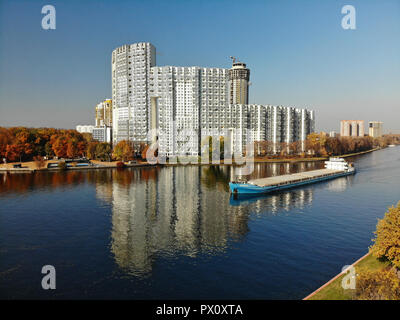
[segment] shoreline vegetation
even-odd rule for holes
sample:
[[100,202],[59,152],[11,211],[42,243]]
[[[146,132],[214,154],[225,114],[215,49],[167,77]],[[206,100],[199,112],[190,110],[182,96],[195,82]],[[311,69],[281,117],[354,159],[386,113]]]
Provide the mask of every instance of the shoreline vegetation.
[[[59,167],[47,168],[48,164],[52,163],[57,164],[60,160],[44,160],[42,165],[36,161],[16,162],[12,162],[4,164],[0,164],[0,172],[17,172],[24,173],[40,171],[56,171],[61,169]],[[229,163],[224,163],[224,160],[220,160],[219,163],[202,163],[200,159],[197,163],[179,163],[152,164],[145,161],[136,161],[136,163],[122,162],[124,164],[122,167],[132,168],[133,167],[143,167],[166,166],[183,166],[187,165],[210,166],[222,165],[223,166],[240,166],[245,164]],[[288,163],[311,162],[324,161],[329,159],[329,157],[287,158],[281,159],[277,158],[269,159],[254,157],[254,163]],[[85,170],[106,169],[119,168],[118,164],[122,161],[108,161],[90,160],[92,165],[84,167],[76,167],[72,166],[67,168],[63,168],[63,170]],[[384,149],[379,147],[374,149],[343,155],[334,156],[337,157],[346,158],[365,154]],[[21,164],[21,168],[13,168],[17,164]]]
[[[352,264],[354,268],[354,273],[348,271],[340,273],[303,299],[304,300],[400,300],[400,235],[398,231],[400,227],[400,200],[396,206],[390,207],[383,218],[378,220],[374,239],[371,240],[375,243],[369,247],[369,252]],[[353,286],[348,286],[349,281],[353,281]],[[348,287],[344,290],[343,286]]]
[[[197,165],[241,165],[251,163],[289,163],[327,160],[330,156],[341,157],[347,157],[359,155],[384,148],[391,144],[400,144],[400,135],[386,135],[379,138],[365,137],[330,137],[325,133],[310,133],[304,142],[280,143],[275,145],[269,141],[254,141],[254,157],[248,159],[245,154],[240,162],[230,161],[223,161],[224,137],[207,137],[201,141],[202,148],[208,148],[208,157],[203,163],[201,157],[180,157],[174,161],[170,158],[164,163],[149,163],[146,158],[151,153],[157,158],[157,151],[148,153],[150,146],[143,143],[135,144],[128,141],[121,141],[113,147],[110,143],[94,141],[90,133],[80,133],[75,130],[69,130],[49,128],[32,128],[18,127],[6,128],[0,127],[0,172],[30,172],[46,170],[79,170],[151,166],[157,165],[164,166]],[[211,160],[214,153],[219,151],[220,159],[216,161]],[[214,139],[220,140],[215,145]]]

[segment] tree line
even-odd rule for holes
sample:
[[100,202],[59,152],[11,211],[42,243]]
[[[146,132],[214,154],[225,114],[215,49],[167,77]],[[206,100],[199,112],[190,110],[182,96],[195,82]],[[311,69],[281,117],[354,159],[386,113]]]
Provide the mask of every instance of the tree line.
[[54,157],[70,159],[75,159],[81,157],[85,157],[91,159],[107,161],[116,160],[126,161],[138,158],[144,158],[148,147],[146,144],[142,143],[135,147],[130,141],[120,141],[113,149],[111,143],[94,141],[91,134],[85,133],[80,133],[76,130],[47,128],[37,128],[15,127],[8,128],[0,127],[0,160],[6,159],[7,162],[28,161],[39,161],[46,157],[49,159]]
[[18,127],[6,128],[0,127],[0,158],[11,162],[18,161],[30,161],[39,156],[45,156],[52,157],[56,156],[62,158],[74,158],[85,155],[87,145],[87,141],[84,136],[75,130],[71,130],[48,128],[32,128]]
[[387,135],[377,138],[373,138],[369,136],[359,137],[330,137],[323,133],[312,133],[307,136],[306,141],[297,141],[290,143],[281,143],[275,144],[271,141],[256,141],[254,145],[255,151],[255,155],[269,157],[304,157],[307,153],[307,156],[325,157],[355,153],[370,150],[377,147],[384,148],[391,144],[400,144],[400,135]]
[[[8,162],[40,160],[44,155],[48,158],[56,157],[73,159],[79,157],[85,157],[89,159],[108,161],[114,160],[125,161],[141,158],[145,160],[148,147],[144,142],[134,146],[131,142],[125,140],[121,141],[113,147],[110,143],[94,141],[91,134],[85,133],[80,133],[75,130],[48,128],[37,128],[15,127],[8,128],[0,127],[0,160],[5,158]],[[400,144],[400,135],[386,135],[380,138],[364,137],[329,137],[323,133],[311,133],[306,140],[289,143],[274,144],[270,141],[256,141],[254,145],[255,149],[255,155],[269,157],[301,157],[306,155],[305,149],[308,155],[320,157],[353,153],[369,150],[375,147],[385,147],[390,144]],[[211,137],[203,143],[209,144],[210,158],[212,158],[213,146]],[[224,138],[220,137],[219,150],[223,158],[224,144]]]

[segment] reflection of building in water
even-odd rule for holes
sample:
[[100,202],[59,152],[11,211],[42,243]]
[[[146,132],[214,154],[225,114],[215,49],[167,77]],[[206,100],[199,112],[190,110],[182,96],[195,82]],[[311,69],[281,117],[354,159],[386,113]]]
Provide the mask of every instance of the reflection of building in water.
[[309,188],[305,189],[295,189],[288,191],[281,191],[281,192],[264,195],[248,197],[239,195],[236,199],[232,196],[230,200],[230,204],[234,206],[248,206],[250,205],[249,209],[251,212],[259,215],[269,213],[277,213],[281,211],[288,211],[294,208],[303,208],[307,205],[311,204],[313,199],[313,189]]
[[297,190],[293,190],[284,192],[280,192],[276,194],[272,194],[271,196],[266,198],[266,204],[263,200],[263,207],[269,204],[272,212],[276,213],[277,212],[283,210],[288,211],[294,208],[302,208],[309,204],[311,204],[313,199],[313,189],[299,189]]
[[175,230],[176,244],[179,249],[186,251],[187,254],[194,255],[197,251],[200,231],[198,228],[200,221],[200,216],[199,212],[200,207],[199,176],[200,172],[197,168],[186,166],[178,170],[174,170],[175,179],[173,189],[176,192],[173,196],[175,201],[174,205],[176,212]]
[[353,177],[354,176],[346,176],[348,177],[343,177],[327,181],[327,186],[328,190],[338,192],[343,192],[347,188]]
[[[229,195],[216,190],[200,183],[203,168],[196,166],[166,167],[159,171],[158,180],[138,180],[134,176],[129,184],[122,183],[123,179],[116,179],[117,171],[113,172],[112,185],[112,240],[111,249],[119,266],[128,272],[138,276],[144,276],[152,271],[153,261],[157,256],[169,255],[178,253],[194,257],[199,252],[210,253],[225,250],[229,237],[239,238],[247,233],[247,209],[241,207],[233,208],[229,206]],[[100,191],[99,197],[105,200],[104,191],[108,188],[104,187],[95,188]],[[135,175],[140,175],[141,170],[135,170]]]
[[[297,207],[302,207],[312,202],[312,188],[300,189],[268,195],[247,203],[238,202],[235,206],[229,201],[230,194],[224,190],[234,167],[224,166],[182,166],[180,167],[165,167],[156,171],[143,171],[151,169],[118,170],[110,171],[112,176],[95,180],[98,197],[111,202],[112,212],[111,250],[118,265],[126,272],[142,277],[151,274],[155,259],[181,254],[193,257],[199,254],[217,254],[226,250],[229,245],[229,241],[242,239],[249,232],[248,221],[250,212],[257,214],[269,214]],[[300,168],[285,164],[275,164],[264,173],[260,167],[259,174],[269,174],[282,171],[289,172]],[[150,175],[153,179],[143,179]],[[308,169],[306,163],[304,169]]]

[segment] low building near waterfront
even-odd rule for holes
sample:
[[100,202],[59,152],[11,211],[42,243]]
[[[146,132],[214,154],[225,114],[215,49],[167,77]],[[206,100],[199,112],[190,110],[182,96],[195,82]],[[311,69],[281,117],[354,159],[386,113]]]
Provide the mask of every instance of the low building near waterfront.
[[78,125],[77,124],[76,129],[79,133],[90,133],[92,134],[94,126],[92,125]]
[[102,126],[97,126],[93,128],[92,137],[93,135],[93,140],[95,140],[101,142],[105,142],[112,143],[112,128],[104,125]]

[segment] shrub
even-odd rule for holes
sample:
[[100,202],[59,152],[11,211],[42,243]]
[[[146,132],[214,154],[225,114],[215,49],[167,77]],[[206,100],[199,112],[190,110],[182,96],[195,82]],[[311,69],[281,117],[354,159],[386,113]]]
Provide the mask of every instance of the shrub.
[[356,288],[355,299],[360,300],[400,300],[400,280],[395,271],[394,268],[385,268],[387,269],[376,270],[378,271],[361,270],[358,275],[356,284]]

